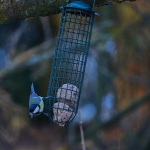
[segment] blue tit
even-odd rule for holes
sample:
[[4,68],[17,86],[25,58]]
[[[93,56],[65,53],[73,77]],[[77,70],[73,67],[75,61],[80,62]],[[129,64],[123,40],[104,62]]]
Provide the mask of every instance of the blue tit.
[[34,90],[34,86],[32,82],[31,87],[31,91],[29,99],[29,114],[31,117],[32,118],[34,116],[41,114],[43,112],[44,106],[43,97],[38,96],[35,92]]

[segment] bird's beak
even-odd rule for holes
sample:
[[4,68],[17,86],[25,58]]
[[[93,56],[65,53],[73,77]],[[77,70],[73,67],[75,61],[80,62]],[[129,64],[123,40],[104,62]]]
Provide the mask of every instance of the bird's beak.
[[30,118],[33,118],[33,114],[31,113],[28,114],[32,117]]

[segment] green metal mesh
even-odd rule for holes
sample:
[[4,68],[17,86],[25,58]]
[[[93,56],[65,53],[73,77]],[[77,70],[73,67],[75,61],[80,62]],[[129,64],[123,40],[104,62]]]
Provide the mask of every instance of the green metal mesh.
[[54,58],[52,66],[51,74],[48,89],[48,94],[47,92],[49,98],[46,102],[45,111],[49,114],[49,118],[53,121],[57,123],[61,126],[63,126],[67,123],[71,122],[75,116],[77,112],[82,86],[88,53],[91,35],[94,16],[94,12],[92,11],[74,8],[68,7],[61,7],[62,13],[56,46]]

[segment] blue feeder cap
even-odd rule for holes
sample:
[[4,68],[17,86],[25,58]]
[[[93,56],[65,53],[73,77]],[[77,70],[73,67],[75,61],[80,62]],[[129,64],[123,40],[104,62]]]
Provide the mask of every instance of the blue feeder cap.
[[86,3],[82,1],[77,1],[70,3],[66,6],[69,7],[81,9],[92,11],[92,10],[91,6]]
[[[88,12],[92,11],[91,12],[93,11],[91,6],[86,3],[82,1],[76,1],[71,3],[70,3],[66,6],[61,6],[60,9],[67,8],[74,8],[90,11]],[[94,15],[98,16],[100,15],[96,12],[94,12]]]

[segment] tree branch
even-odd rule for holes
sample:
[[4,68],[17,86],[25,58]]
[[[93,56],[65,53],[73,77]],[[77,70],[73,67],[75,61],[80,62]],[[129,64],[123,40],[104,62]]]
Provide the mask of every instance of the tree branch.
[[7,66],[4,69],[0,70],[0,79],[6,77],[6,76],[19,70],[24,69],[32,65],[34,65],[43,61],[43,60],[47,60],[51,58],[54,54],[54,48],[53,44],[55,40],[54,41],[48,40],[50,41],[47,41],[43,43],[42,44],[30,49],[30,50],[27,51],[22,53],[18,56],[12,61],[8,62]]
[[[0,3],[0,24],[12,21],[12,20],[28,18],[33,17],[42,16],[46,16],[52,14],[56,14],[60,12],[59,6],[65,6],[66,4],[66,0],[1,0]],[[126,1],[136,1],[134,0],[97,0],[96,2],[96,6],[111,5],[117,4]],[[83,0],[89,4],[93,3],[93,0]]]
[[91,127],[91,129],[85,133],[85,137],[86,137],[90,135],[96,133],[94,132],[98,130],[96,129],[102,129],[107,127],[111,125],[116,123],[122,119],[123,119],[124,116],[130,113],[146,102],[150,102],[150,91],[147,93],[142,97],[138,99],[132,100],[134,102],[131,104],[125,109],[121,111],[115,115],[109,120],[105,122],[100,122],[95,125],[96,126]]

